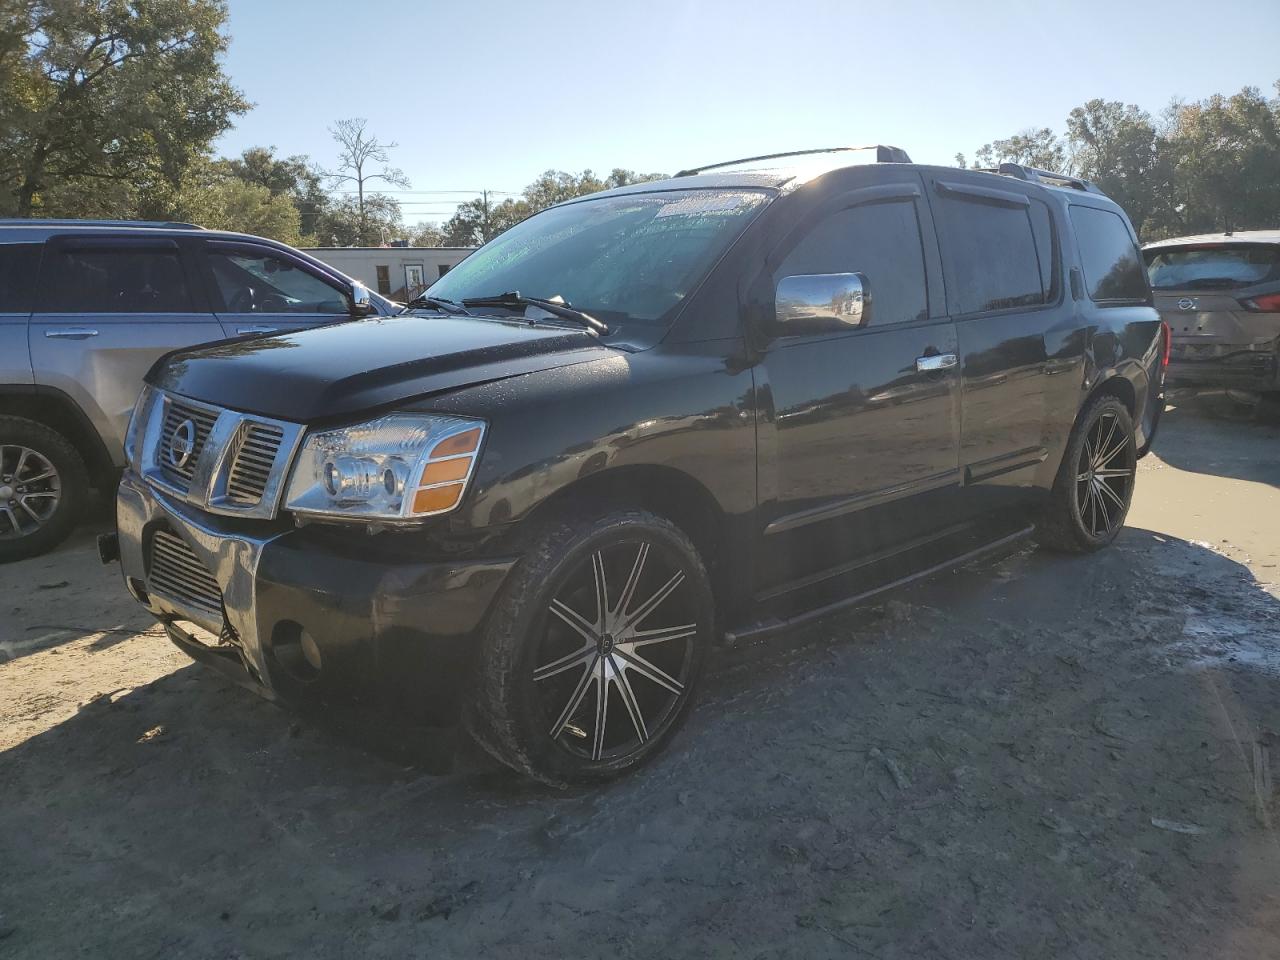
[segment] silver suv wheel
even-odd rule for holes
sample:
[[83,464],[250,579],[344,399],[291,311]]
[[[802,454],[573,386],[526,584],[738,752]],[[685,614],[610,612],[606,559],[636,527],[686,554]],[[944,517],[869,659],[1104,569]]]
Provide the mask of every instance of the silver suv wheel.
[[44,527],[53,517],[61,500],[62,480],[55,466],[45,455],[27,446],[7,444],[0,446],[0,539],[15,539],[30,535]]

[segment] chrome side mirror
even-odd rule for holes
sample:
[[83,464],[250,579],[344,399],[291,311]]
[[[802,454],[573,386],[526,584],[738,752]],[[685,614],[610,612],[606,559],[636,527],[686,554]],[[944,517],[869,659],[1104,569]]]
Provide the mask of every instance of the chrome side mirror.
[[865,323],[870,303],[870,293],[867,279],[862,273],[840,273],[836,274],[797,275],[784,277],[778,282],[775,297],[775,318],[780,333],[785,334],[820,332],[855,328]]
[[368,316],[376,312],[375,308],[371,301],[369,290],[362,282],[354,281],[350,297],[350,311],[353,316],[361,317]]

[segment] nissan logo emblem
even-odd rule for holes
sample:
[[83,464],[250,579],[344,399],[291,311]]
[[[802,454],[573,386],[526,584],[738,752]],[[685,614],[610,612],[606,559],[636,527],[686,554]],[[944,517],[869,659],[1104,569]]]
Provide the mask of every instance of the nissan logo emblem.
[[1186,297],[1182,297],[1177,302],[1178,307],[1182,310],[1187,311],[1195,309],[1198,307],[1198,298]]
[[192,419],[186,419],[175,429],[169,444],[169,458],[174,467],[181,469],[185,468],[191,459],[195,449],[196,427]]

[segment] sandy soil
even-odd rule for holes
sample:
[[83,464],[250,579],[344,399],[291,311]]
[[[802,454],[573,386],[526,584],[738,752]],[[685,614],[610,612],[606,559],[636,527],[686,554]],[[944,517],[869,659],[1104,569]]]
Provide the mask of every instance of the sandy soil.
[[467,749],[449,774],[431,773],[435,744],[413,765],[381,743],[288,715],[185,660],[149,624],[92,554],[91,530],[54,555],[0,569],[0,957],[562,957],[1280,957],[1280,852],[1272,766],[1280,767],[1280,427],[1214,419],[1198,404],[1170,411],[1153,455],[1143,462],[1130,525],[1111,551],[1086,559],[1028,551],[937,578],[885,603],[765,645],[717,656],[699,708],[667,754],[632,778],[593,792],[554,792],[520,783]]

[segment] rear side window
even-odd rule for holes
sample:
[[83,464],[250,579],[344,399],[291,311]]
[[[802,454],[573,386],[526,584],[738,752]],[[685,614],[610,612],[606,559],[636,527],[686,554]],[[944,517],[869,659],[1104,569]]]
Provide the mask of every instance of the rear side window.
[[73,248],[51,251],[42,274],[43,308],[46,312],[91,313],[186,313],[194,310],[178,250],[123,246],[81,249]]
[[927,316],[927,297],[921,233],[913,201],[904,200],[861,205],[839,211],[816,224],[787,255],[773,276],[774,284],[783,277],[792,275],[861,272],[867,277],[871,305],[868,324],[875,326],[921,319]]
[[1070,214],[1077,239],[1086,286],[1090,298],[1095,301],[1146,302],[1150,296],[1147,278],[1137,246],[1124,220],[1114,212],[1088,207],[1071,205]]
[[[947,194],[942,197],[938,206],[942,234],[945,278],[953,313],[967,314],[1041,305],[1049,298],[1029,205],[989,201],[977,196]],[[1044,238],[1045,246],[1052,247],[1047,233]],[[1051,261],[1045,270],[1052,271]]]
[[1185,246],[1145,251],[1151,286],[1156,289],[1232,289],[1249,286],[1280,276],[1280,245],[1229,245],[1216,244],[1194,247]]
[[41,244],[0,244],[0,313],[28,313],[32,311],[36,275],[41,248]]

